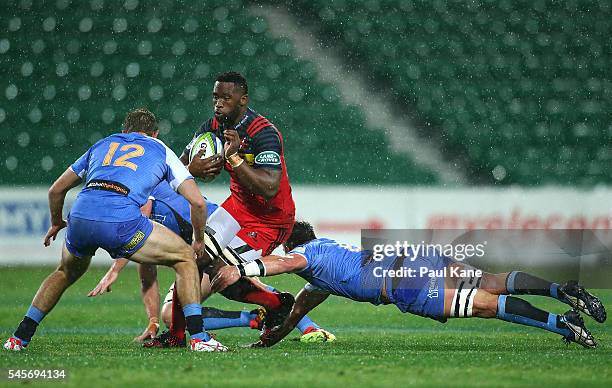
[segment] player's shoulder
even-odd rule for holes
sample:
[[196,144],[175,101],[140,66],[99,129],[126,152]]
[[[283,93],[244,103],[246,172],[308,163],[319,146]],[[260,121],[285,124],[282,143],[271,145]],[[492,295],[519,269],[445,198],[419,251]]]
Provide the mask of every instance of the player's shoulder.
[[338,245],[335,240],[333,240],[326,238],[319,238],[312,240],[300,246],[302,247],[304,252],[319,249],[322,247],[327,246],[334,246]]
[[273,123],[253,109],[249,107],[245,115],[244,122],[242,125],[246,126],[246,131],[248,135],[252,138],[259,137],[267,135],[278,136],[278,131]]

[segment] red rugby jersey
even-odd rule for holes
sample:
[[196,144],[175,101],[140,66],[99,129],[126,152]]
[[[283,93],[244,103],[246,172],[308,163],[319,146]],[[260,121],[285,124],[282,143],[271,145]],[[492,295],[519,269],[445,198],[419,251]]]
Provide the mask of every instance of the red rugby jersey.
[[[243,226],[261,224],[272,226],[292,227],[295,216],[295,207],[287,173],[284,155],[284,146],[282,136],[276,127],[264,117],[249,107],[244,116],[235,127],[239,134],[241,142],[238,154],[253,168],[281,169],[281,178],[278,192],[272,199],[266,200],[263,196],[255,194],[247,190],[238,180],[229,163],[225,163],[225,168],[230,174],[230,187],[231,195],[222,206]],[[201,125],[194,138],[205,132],[212,132],[223,140],[222,129],[215,118],[211,118]],[[192,144],[191,142],[183,151],[188,155]]]

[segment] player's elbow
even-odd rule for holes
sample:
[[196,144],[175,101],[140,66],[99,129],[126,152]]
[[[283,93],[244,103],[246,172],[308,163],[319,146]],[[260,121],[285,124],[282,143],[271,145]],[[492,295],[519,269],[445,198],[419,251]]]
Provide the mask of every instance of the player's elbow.
[[63,195],[65,191],[56,181],[49,189],[48,191],[48,195],[50,198],[55,197],[59,197]]
[[284,273],[288,273],[297,272],[301,270],[305,267],[304,263],[298,257],[294,256],[293,258],[285,259],[282,260],[283,266],[284,266],[283,271]]
[[262,195],[266,200],[270,200],[274,198],[278,192],[279,188],[279,184],[269,184],[271,185],[266,185],[262,193]]
[[200,196],[190,200],[190,203],[192,207],[199,211],[204,210],[206,207],[206,203],[204,199]]

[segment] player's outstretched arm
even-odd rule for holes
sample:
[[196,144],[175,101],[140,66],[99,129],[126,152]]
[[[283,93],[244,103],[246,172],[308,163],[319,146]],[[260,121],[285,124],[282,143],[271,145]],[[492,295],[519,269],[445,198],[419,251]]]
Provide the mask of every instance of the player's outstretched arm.
[[160,302],[159,287],[157,277],[157,267],[154,265],[138,264],[138,270],[141,283],[141,293],[146,312],[149,322],[147,326],[141,335],[134,338],[134,342],[142,342],[150,338],[154,338],[159,330],[160,312]]
[[289,334],[297,325],[302,318],[328,298],[329,293],[316,290],[309,291],[306,287],[298,293],[293,307],[290,313],[282,324],[273,328],[271,331],[262,333],[259,341],[251,346],[255,347],[270,347],[277,343]]
[[211,286],[213,292],[219,292],[238,281],[241,276],[253,277],[272,276],[285,273],[290,273],[299,271],[305,268],[307,264],[306,258],[299,254],[291,254],[284,256],[270,255],[247,263],[234,266],[225,266],[219,269],[216,276],[212,279]]
[[58,232],[66,226],[66,223],[63,219],[62,212],[66,194],[72,188],[77,186],[81,182],[81,178],[69,167],[53,184],[48,191],[48,196],[51,220],[51,225],[44,239],[44,245],[49,247],[51,240],[55,240]]
[[88,297],[94,297],[103,294],[107,292],[111,292],[111,286],[117,279],[120,273],[130,260],[123,258],[119,258],[114,261],[109,269],[96,286],[88,293]]

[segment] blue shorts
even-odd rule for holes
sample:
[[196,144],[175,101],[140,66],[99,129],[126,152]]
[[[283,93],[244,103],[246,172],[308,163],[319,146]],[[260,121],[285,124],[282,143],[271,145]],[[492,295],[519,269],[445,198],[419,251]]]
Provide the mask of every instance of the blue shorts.
[[213,212],[220,206],[207,200],[206,202],[207,206],[207,214],[209,218]]
[[125,222],[107,222],[90,220],[69,216],[67,221],[66,246],[70,253],[78,257],[93,256],[98,248],[106,250],[113,258],[128,257],[140,249],[150,235],[153,229],[153,224],[149,219],[143,216],[133,220]]
[[429,272],[421,276],[420,269],[425,268],[428,270],[443,271],[452,262],[449,258],[442,256],[433,256],[431,257],[420,257],[411,262],[409,259],[403,259],[402,266],[416,270],[416,277],[408,277],[396,278],[394,282],[388,282],[387,287],[387,294],[391,303],[395,304],[401,312],[407,312],[421,316],[428,317],[445,323],[447,319],[444,315],[445,276],[428,276]]

